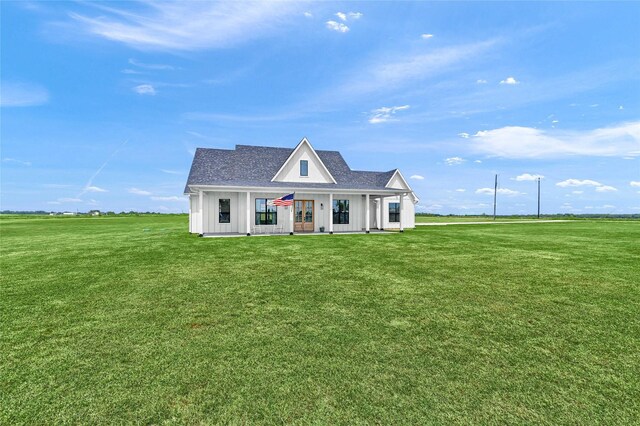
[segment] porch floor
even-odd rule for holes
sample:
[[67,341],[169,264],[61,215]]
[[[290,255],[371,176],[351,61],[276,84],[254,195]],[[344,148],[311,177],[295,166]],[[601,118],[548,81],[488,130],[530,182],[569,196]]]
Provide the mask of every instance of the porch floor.
[[[201,236],[208,238],[213,238],[236,237],[246,237],[246,234],[236,233],[206,233]],[[289,236],[289,233],[262,233],[258,234],[251,234],[252,237],[286,236]],[[332,235],[327,232],[306,232],[302,233],[294,233],[294,236],[302,236],[325,235]],[[366,231],[343,231],[339,232],[334,232],[333,235],[360,234],[366,234]],[[397,233],[397,230],[393,231],[381,230],[375,229],[371,229],[369,234],[386,234]]]

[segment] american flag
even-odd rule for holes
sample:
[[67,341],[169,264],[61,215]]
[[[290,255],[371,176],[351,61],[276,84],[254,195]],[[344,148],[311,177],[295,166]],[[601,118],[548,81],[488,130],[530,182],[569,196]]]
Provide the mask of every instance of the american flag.
[[285,195],[279,198],[272,200],[268,201],[268,205],[275,206],[292,206],[294,197],[294,193],[290,193],[292,194]]

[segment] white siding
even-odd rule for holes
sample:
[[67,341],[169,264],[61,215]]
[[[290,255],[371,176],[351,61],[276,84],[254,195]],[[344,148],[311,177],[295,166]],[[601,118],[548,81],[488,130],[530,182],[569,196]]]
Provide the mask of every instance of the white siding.
[[[333,183],[330,175],[326,170],[317,156],[307,144],[303,144],[287,162],[284,167],[276,177],[276,181],[283,182],[323,183]],[[308,176],[300,176],[300,160],[308,160]]]
[[[202,230],[199,203],[199,197],[198,193],[189,195],[189,233],[246,233],[247,208],[246,203],[246,192],[203,192],[204,222],[204,230]],[[349,224],[333,224],[333,232],[361,231],[365,229],[366,212],[365,207],[365,196],[361,194],[333,194],[333,200],[349,200]],[[329,221],[333,211],[329,201],[329,194],[305,193],[295,193],[295,200],[314,200],[314,232],[320,232],[320,227],[324,227],[324,232],[329,232]],[[389,223],[389,202],[399,202],[399,197],[387,197],[383,199],[384,207],[383,218],[379,217],[378,198],[373,194],[370,198],[370,229],[377,229],[380,218],[385,229],[399,229],[399,223]],[[277,225],[270,226],[261,225],[263,232],[274,232],[276,227],[282,225],[282,233],[288,233],[292,230],[291,209],[286,207],[277,207]],[[255,233],[255,198],[275,199],[289,192],[285,190],[277,193],[251,193],[249,223],[250,233]],[[415,207],[409,196],[405,196],[403,222],[404,228],[413,228],[415,224]],[[227,198],[231,200],[231,224],[219,224],[219,202],[221,198]]]
[[[235,233],[240,232],[238,217],[238,193],[205,192],[205,233]],[[230,223],[219,223],[219,199],[230,199],[230,210],[231,216]]]
[[364,200],[364,196],[359,194],[353,195],[334,194],[333,198],[335,203],[336,200],[349,200],[349,224],[333,224],[334,232],[355,231],[360,231],[364,229],[364,214],[365,216],[364,207],[365,203]]
[[409,190],[409,188],[403,180],[400,174],[401,173],[396,173],[389,182],[386,187],[389,188],[400,189]]
[[[403,220],[403,227],[406,229],[415,227],[415,207],[410,197],[405,195],[403,206],[404,209],[402,218]],[[399,229],[399,222],[389,222],[389,203],[399,203],[399,196],[394,197],[388,197],[384,199],[384,210],[383,225],[384,229]]]
[[191,194],[189,197],[189,208],[190,212],[189,217],[189,231],[192,233],[201,233],[200,227],[200,223],[199,202],[198,194]]

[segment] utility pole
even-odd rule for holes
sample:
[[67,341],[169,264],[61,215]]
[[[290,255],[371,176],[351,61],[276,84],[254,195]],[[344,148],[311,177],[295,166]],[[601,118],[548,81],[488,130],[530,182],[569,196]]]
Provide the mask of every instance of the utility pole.
[[537,218],[540,219],[540,185],[541,179],[542,178],[538,177],[538,197],[537,199],[538,203],[537,214]]
[[493,215],[493,219],[495,222],[496,218],[496,213],[497,195],[498,177],[497,173],[495,176],[494,193],[494,198]]

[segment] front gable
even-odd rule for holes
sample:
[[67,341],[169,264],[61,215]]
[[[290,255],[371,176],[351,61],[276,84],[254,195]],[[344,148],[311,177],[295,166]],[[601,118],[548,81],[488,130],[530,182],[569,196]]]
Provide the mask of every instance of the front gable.
[[399,189],[408,191],[412,191],[405,179],[403,177],[399,170],[396,170],[393,175],[385,186],[386,188],[393,189]]
[[[316,152],[305,137],[293,151],[272,179],[272,182],[290,182],[319,183],[336,184],[335,180]],[[301,161],[307,161],[307,177],[301,174]]]

